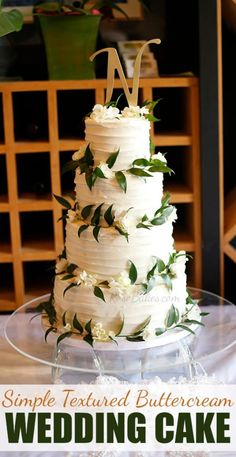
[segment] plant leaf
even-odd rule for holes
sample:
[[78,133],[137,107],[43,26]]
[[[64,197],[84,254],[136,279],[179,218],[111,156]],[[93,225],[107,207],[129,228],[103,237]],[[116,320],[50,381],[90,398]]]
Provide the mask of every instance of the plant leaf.
[[141,159],[137,159],[133,161],[133,165],[146,167],[147,166],[151,165],[150,164],[149,160],[148,160],[144,158],[139,158]]
[[166,269],[166,266],[164,262],[159,258],[157,258],[157,264],[158,272],[161,273]]
[[174,306],[173,304],[168,311],[166,316],[165,323],[166,327],[169,328],[171,327],[178,322],[178,315],[176,311],[178,311]]
[[129,237],[128,239],[129,235],[128,233],[123,231],[120,227],[116,226],[115,225],[115,229],[123,236],[125,236],[126,240],[127,240],[128,243],[129,241]]
[[66,319],[65,319],[67,311],[65,311],[62,316],[62,321],[64,328],[66,325]]
[[102,226],[95,226],[93,230],[93,235],[96,241],[99,242],[98,237],[101,227]]
[[63,297],[64,297],[66,292],[70,289],[74,287],[78,287],[80,285],[76,283],[70,283],[65,289],[63,293]]
[[103,293],[100,287],[96,286],[94,288],[94,295],[99,298],[105,302],[104,294]]
[[186,319],[185,318],[184,323],[189,324],[197,324],[203,326],[205,326],[203,322],[197,320],[191,319]]
[[150,225],[145,225],[144,223],[140,223],[136,225],[136,228],[142,228],[150,230]]
[[167,274],[162,274],[161,276],[167,288],[167,289],[172,290],[172,282],[170,276]]
[[152,175],[144,170],[143,170],[140,168],[134,168],[136,167],[132,168],[126,171],[129,173],[136,176],[143,177],[152,177]]
[[113,167],[117,159],[118,153],[119,155],[120,150],[117,150],[117,151],[111,154],[106,161],[107,164],[110,169]]
[[[153,173],[154,172],[169,173],[169,174],[173,173],[173,170],[165,165],[164,163],[160,161],[160,165],[155,165],[151,166],[148,170]],[[157,162],[157,160],[152,161],[155,162]]]
[[151,316],[150,316],[146,319],[145,320],[142,324],[141,323],[137,331],[135,332],[131,335],[130,334],[131,338],[133,336],[139,336],[142,332],[149,324],[151,320]]
[[71,279],[76,276],[72,275],[74,274],[67,274],[60,279],[62,280],[66,280]]
[[110,226],[112,225],[114,221],[114,217],[112,213],[112,210],[113,204],[109,206],[107,210],[106,210],[104,214],[104,218],[108,225]]
[[91,219],[91,224],[94,225],[99,225],[101,213],[101,210],[104,203],[101,204],[95,209],[93,217]]
[[116,334],[115,335],[115,336],[119,336],[121,333],[123,329],[124,325],[124,318],[123,316],[121,324]]
[[86,230],[89,226],[90,225],[85,224],[81,226],[80,227],[78,230],[78,235],[80,238],[81,233]]
[[136,267],[132,261],[130,260],[131,265],[129,271],[129,278],[131,282],[131,284],[134,284],[136,282],[137,278],[137,271]]
[[78,330],[81,335],[83,332],[83,327],[82,325],[77,318],[77,316],[75,313],[73,320],[73,327],[77,330]]
[[54,198],[64,207],[68,209],[71,209],[71,205],[67,200],[60,196],[53,194]]
[[107,179],[107,178],[104,174],[102,170],[98,167],[96,167],[94,171],[94,174],[97,175],[95,176],[103,179]]
[[70,171],[75,171],[75,170],[78,166],[79,168],[80,162],[79,160],[72,160],[68,162],[63,166],[62,171],[62,176],[66,173]]
[[84,207],[81,212],[81,215],[83,219],[87,219],[89,216],[94,205],[88,205]]
[[72,263],[68,265],[67,268],[67,272],[71,274],[74,272],[74,271],[78,266],[75,264]]
[[93,347],[93,338],[91,334],[87,334],[87,335],[83,337],[83,340],[89,344],[89,345]]
[[86,183],[90,190],[92,189],[93,185],[94,184],[92,179],[93,171],[92,169],[88,169],[87,171],[86,169],[85,176]]
[[154,276],[156,268],[157,268],[157,261],[152,268],[147,274],[147,279],[148,281]]
[[46,330],[44,338],[45,340],[45,342],[47,342],[47,338],[50,333],[52,332],[56,332],[57,329],[56,328],[52,326],[53,327],[50,327]]
[[57,346],[58,346],[60,342],[66,338],[68,338],[72,336],[72,332],[64,332],[66,333],[62,333],[57,339]]
[[163,335],[161,334],[165,333],[166,329],[164,328],[156,328],[155,331],[155,335],[158,336]]
[[195,333],[191,328],[186,326],[182,324],[178,324],[177,326],[176,324],[176,328],[181,328],[185,330],[186,330],[192,334],[196,335],[195,334]]
[[85,327],[84,327],[87,333],[91,334],[92,330],[91,329],[91,325],[92,319],[90,319],[85,325]]
[[93,154],[90,148],[90,145],[87,145],[84,156],[85,161],[88,166],[93,166],[94,164],[94,159]]
[[16,9],[12,9],[12,10],[6,12],[1,9],[0,10],[0,37],[1,37],[13,32],[17,32],[21,30],[23,23],[23,17],[21,12]]
[[127,189],[127,182],[126,177],[122,171],[117,171],[116,173],[115,171],[115,176],[118,183],[121,189],[126,193]]

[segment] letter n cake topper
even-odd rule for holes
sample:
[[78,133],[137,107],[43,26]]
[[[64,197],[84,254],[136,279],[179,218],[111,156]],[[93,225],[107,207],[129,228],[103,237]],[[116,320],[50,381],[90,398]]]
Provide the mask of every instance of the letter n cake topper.
[[138,97],[139,83],[141,62],[143,53],[146,46],[153,43],[156,44],[160,44],[162,40],[158,39],[153,39],[146,42],[140,49],[136,57],[134,65],[133,82],[131,92],[128,87],[128,86],[121,63],[116,49],[110,47],[102,49],[96,52],[89,57],[92,62],[96,56],[104,52],[108,53],[107,79],[106,101],[104,102],[108,103],[111,99],[114,87],[115,71],[117,70],[120,79],[123,87],[128,104],[133,106],[137,106],[138,102]]

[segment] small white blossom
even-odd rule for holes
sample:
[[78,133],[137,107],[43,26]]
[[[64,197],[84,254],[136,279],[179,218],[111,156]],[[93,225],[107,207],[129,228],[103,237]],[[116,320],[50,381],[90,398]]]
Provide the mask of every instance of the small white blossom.
[[160,152],[159,152],[156,154],[152,155],[151,160],[159,160],[164,163],[167,163],[167,161],[164,155]]
[[95,276],[87,273],[86,271],[83,271],[79,276],[81,283],[82,284],[86,287],[91,288],[97,285],[97,280]]
[[170,265],[169,270],[170,268],[171,273],[176,277],[180,274],[184,273],[185,269],[185,264],[187,260],[186,254],[185,251],[179,251],[177,255],[174,263]]
[[71,331],[72,329],[71,325],[68,323],[62,328],[66,331],[65,332]]
[[130,107],[126,107],[121,111],[122,117],[129,118],[137,117],[140,118],[140,117],[142,118],[147,114],[149,114],[149,110],[145,107],[136,106],[130,105],[128,106]]
[[107,163],[103,162],[101,162],[96,166],[101,170],[105,177],[105,178],[109,179],[113,178],[113,173],[109,167],[108,167]]
[[126,233],[130,234],[131,233],[136,229],[136,225],[137,223],[136,218],[133,217],[129,212],[125,211],[120,214],[120,215],[114,222],[116,226]]
[[93,108],[90,118],[98,122],[100,121],[107,120],[111,120],[115,118],[119,117],[119,109],[115,107],[111,106],[107,107],[100,104],[96,104]]
[[75,160],[80,160],[83,156],[84,158],[85,151],[85,147],[80,147],[72,156],[72,160],[77,161]]
[[68,263],[67,259],[63,258],[62,258],[58,261],[57,261],[55,269],[56,274],[59,274],[65,271],[68,265]]
[[92,329],[92,334],[93,340],[98,341],[108,341],[109,339],[109,335],[103,327],[102,323],[98,322],[100,323],[95,324],[93,328]]
[[70,209],[69,209],[67,213],[67,215],[69,219],[70,222],[74,222],[76,220],[77,216],[76,212]]
[[112,278],[109,282],[109,287],[112,294],[117,295],[120,297],[129,296],[133,294],[135,288],[132,284],[128,274],[126,270],[120,273],[120,274],[116,279]]

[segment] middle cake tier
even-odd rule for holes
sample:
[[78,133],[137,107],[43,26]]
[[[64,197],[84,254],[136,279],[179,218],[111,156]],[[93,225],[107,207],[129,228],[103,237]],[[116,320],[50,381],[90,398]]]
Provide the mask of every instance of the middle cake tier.
[[78,220],[73,221],[67,220],[66,231],[66,249],[68,262],[76,265],[81,269],[98,275],[102,280],[117,275],[127,268],[127,261],[132,259],[137,269],[140,281],[145,278],[152,262],[153,257],[158,257],[166,263],[173,250],[173,239],[172,235],[173,229],[172,218],[160,226],[154,226],[149,230],[142,228],[136,228],[129,237],[128,240],[123,236],[113,227],[101,228],[99,233],[97,242],[93,234],[94,227],[90,226],[78,236],[78,231],[85,222]]

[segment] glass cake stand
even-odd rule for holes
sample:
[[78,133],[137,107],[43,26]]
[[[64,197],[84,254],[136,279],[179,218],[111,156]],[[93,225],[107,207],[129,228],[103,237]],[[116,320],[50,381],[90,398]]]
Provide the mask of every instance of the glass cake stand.
[[214,356],[236,344],[235,319],[236,308],[233,304],[217,295],[200,289],[190,288],[191,295],[195,298],[200,300],[202,311],[211,313],[203,319],[204,326],[197,327],[195,335],[186,334],[177,341],[168,344],[149,347],[139,346],[139,343],[127,343],[125,347],[110,343],[96,344],[92,347],[76,338],[67,338],[61,342],[58,349],[56,343],[57,336],[51,333],[46,343],[44,338],[45,330],[42,324],[42,320],[36,310],[37,305],[49,297],[49,295],[45,295],[29,302],[18,309],[8,318],[5,328],[5,336],[10,345],[23,355],[29,358],[48,365],[52,367],[52,382],[65,384],[92,383],[101,376],[112,377],[122,381],[135,382],[142,382],[159,376],[164,382],[172,378],[183,376],[188,379],[205,374],[204,363],[209,358]]

